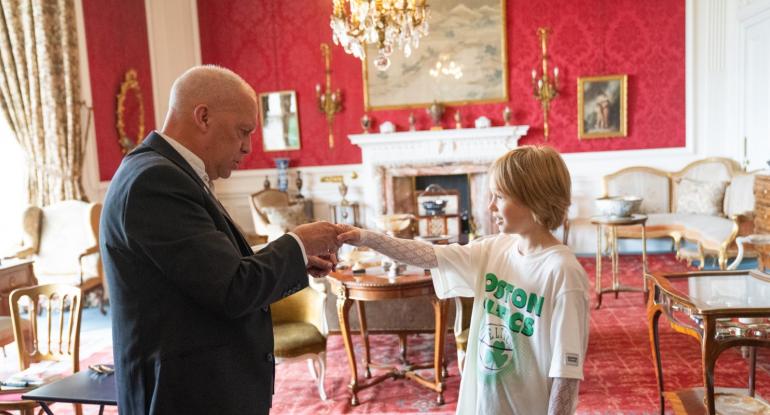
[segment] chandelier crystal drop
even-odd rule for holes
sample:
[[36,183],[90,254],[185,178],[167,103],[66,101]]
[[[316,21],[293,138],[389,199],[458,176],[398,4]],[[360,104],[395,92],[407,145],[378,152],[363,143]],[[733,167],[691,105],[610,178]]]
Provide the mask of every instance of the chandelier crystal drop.
[[390,65],[390,56],[396,47],[403,50],[404,56],[409,57],[414,49],[418,48],[420,37],[428,35],[428,28],[429,8],[426,0],[333,0],[333,12],[330,23],[332,30],[334,43],[343,47],[345,52],[364,60],[366,44],[376,44],[378,48],[378,54],[374,61],[375,66],[380,70],[386,70]]

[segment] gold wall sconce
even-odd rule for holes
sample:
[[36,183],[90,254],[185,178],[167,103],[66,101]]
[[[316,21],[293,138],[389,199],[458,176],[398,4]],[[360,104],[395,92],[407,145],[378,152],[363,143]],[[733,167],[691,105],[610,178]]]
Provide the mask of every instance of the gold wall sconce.
[[549,78],[548,69],[549,56],[547,50],[547,43],[549,35],[552,33],[551,29],[545,27],[537,28],[537,33],[540,39],[542,58],[541,56],[542,66],[542,70],[540,78],[538,80],[536,68],[532,70],[532,79],[533,95],[540,103],[543,110],[544,118],[544,137],[547,142],[549,135],[548,115],[550,110],[550,103],[558,94],[559,85],[558,78],[559,71],[558,67],[554,67],[553,72],[553,79]]
[[331,56],[329,44],[322,43],[320,47],[324,59],[325,69],[325,88],[322,92],[321,84],[316,84],[316,92],[319,110],[325,114],[328,126],[328,132],[329,148],[334,148],[333,123],[335,114],[342,110],[342,97],[339,89],[332,90],[331,81]]

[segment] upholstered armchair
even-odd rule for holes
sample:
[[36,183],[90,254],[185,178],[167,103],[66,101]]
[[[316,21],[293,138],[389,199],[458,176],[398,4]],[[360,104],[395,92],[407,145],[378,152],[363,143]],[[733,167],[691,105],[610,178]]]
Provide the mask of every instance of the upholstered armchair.
[[275,240],[298,225],[308,222],[308,219],[305,213],[305,207],[303,203],[291,203],[289,197],[288,193],[274,189],[265,189],[251,195],[249,199],[252,218],[255,226],[255,230],[258,235],[266,236],[268,242]]
[[72,200],[55,203],[42,208],[33,206],[26,209],[23,215],[23,241],[22,248],[15,256],[19,258],[34,258],[34,272],[39,284],[55,283],[72,285],[81,288],[84,292],[97,291],[103,312],[107,294],[98,244],[99,228],[99,220],[102,207],[101,203],[90,203]]
[[317,384],[318,392],[322,400],[326,400],[326,395],[324,387],[326,354],[326,342],[328,334],[328,327],[325,313],[326,291],[325,285],[321,282],[315,282],[311,277],[310,286],[271,305],[274,335],[274,353],[277,363],[288,360],[307,360],[311,373]]

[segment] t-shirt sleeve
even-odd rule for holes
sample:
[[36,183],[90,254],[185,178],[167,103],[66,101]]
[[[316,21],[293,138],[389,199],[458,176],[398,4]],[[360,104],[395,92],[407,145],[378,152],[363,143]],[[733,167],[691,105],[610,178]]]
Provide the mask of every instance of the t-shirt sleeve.
[[583,379],[583,369],[588,342],[589,322],[589,301],[587,289],[587,277],[582,269],[569,268],[565,270],[568,278],[580,281],[580,283],[574,284],[562,291],[556,296],[551,329],[551,339],[553,339],[553,353],[548,377],[554,378],[559,377],[566,378]]
[[434,287],[437,297],[443,299],[453,297],[473,297],[477,274],[476,265],[484,260],[479,256],[483,255],[485,243],[479,242],[462,246],[458,244],[444,245],[435,245],[434,249],[437,259],[438,267],[431,269]]

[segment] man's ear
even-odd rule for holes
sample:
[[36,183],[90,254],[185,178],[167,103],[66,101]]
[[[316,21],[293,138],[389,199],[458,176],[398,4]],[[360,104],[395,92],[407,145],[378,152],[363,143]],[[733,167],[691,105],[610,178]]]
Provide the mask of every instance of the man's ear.
[[193,119],[196,126],[203,132],[208,131],[209,125],[209,111],[207,105],[203,104],[199,104],[194,107],[193,112]]

